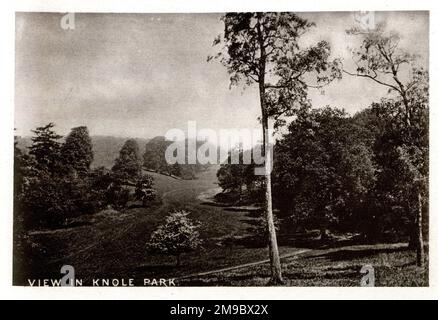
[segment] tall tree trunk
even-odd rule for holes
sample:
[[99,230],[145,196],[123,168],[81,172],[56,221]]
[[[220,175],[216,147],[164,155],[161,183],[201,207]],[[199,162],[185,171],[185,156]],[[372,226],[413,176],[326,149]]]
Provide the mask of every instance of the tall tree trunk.
[[[416,248],[416,258],[417,266],[423,267],[424,263],[424,244],[422,226],[422,204],[421,187],[421,183],[419,182],[417,194],[417,201],[416,220],[415,218],[416,224],[416,242],[415,240]],[[410,111],[410,106],[403,85],[399,82],[397,78],[394,79],[399,83],[402,92],[401,94],[406,111],[405,123],[408,130],[408,143],[412,143],[412,139],[410,127],[411,126]]]
[[424,245],[422,227],[422,200],[421,193],[422,192],[418,191],[418,204],[416,221],[417,227],[417,248],[416,252],[417,258],[417,266],[422,267],[423,267],[424,263]]
[[264,92],[264,82],[259,82],[260,90],[260,97],[262,112],[263,141],[262,152],[265,159],[265,190],[266,216],[268,225],[269,239],[269,249],[271,269],[271,284],[279,284],[283,283],[281,271],[281,266],[274,221],[272,201],[272,194],[271,171],[272,166],[271,157],[271,152],[269,145],[269,132],[268,119],[265,111],[266,109],[266,104]]
[[415,208],[417,208],[417,206],[415,206],[414,210],[412,210],[410,202],[408,198],[404,207],[405,207],[405,211],[408,215],[413,217],[413,221],[412,225],[409,226],[408,232],[409,238],[408,249],[416,250],[417,246],[418,237],[417,224],[417,211],[415,211]]
[[267,221],[268,225],[269,239],[270,259],[271,263],[271,277],[272,275],[271,284],[279,284],[283,283],[281,271],[281,265],[277,241],[275,226],[274,221],[272,201],[272,192],[271,169],[270,169],[272,165],[271,160],[271,151],[269,147],[269,140],[268,123],[267,118],[263,126],[264,136],[264,142],[265,168],[266,172],[265,183],[266,184],[265,189],[266,213]]

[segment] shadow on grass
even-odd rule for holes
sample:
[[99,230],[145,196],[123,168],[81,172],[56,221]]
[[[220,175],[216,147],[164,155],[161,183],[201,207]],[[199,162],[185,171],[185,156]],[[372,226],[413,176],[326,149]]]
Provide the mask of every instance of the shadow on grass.
[[332,261],[340,261],[358,259],[368,258],[376,256],[378,254],[384,253],[388,254],[400,252],[405,252],[410,250],[404,247],[402,248],[392,248],[388,249],[380,248],[376,249],[350,250],[341,250],[333,252],[323,253],[323,254],[306,257],[306,259],[311,259],[319,257],[323,257]]

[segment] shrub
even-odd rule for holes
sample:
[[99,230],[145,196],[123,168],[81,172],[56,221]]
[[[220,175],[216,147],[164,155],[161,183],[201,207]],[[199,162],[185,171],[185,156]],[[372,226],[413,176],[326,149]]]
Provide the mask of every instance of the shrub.
[[176,257],[176,265],[180,266],[180,258],[182,254],[196,250],[201,243],[198,230],[199,225],[193,223],[188,217],[189,213],[185,211],[174,211],[166,219],[165,223],[159,226],[157,230],[153,232],[150,240],[147,246],[149,251],[153,253],[166,254],[171,255]]

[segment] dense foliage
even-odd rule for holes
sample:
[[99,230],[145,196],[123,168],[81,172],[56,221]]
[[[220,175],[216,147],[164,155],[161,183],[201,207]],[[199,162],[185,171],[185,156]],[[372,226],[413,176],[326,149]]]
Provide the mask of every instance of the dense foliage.
[[[428,183],[428,123],[429,103],[428,72],[417,64],[417,56],[404,51],[399,45],[401,39],[397,32],[387,32],[383,25],[377,25],[375,29],[366,31],[353,28],[346,33],[358,38],[358,47],[352,49],[354,70],[345,70],[341,60],[329,62],[330,48],[327,42],[322,41],[307,49],[300,48],[296,43],[299,36],[315,25],[290,13],[231,13],[224,15],[225,34],[217,38],[214,44],[223,44],[225,49],[216,55],[229,71],[232,85],[244,81],[246,85],[259,84],[262,111],[262,124],[267,128],[267,119],[273,119],[279,135],[274,151],[273,192],[273,205],[279,212],[283,229],[320,229],[321,238],[327,237],[330,231],[358,233],[365,240],[392,240],[409,239],[417,248],[417,263],[420,267],[424,261],[423,230],[427,225]],[[343,110],[328,107],[312,110],[307,93],[307,88],[318,88],[342,75],[359,77],[389,89],[387,94],[354,116],[347,115]],[[217,174],[224,194],[235,193],[235,202],[242,202],[249,192],[247,185],[252,172],[248,166],[223,164]],[[317,82],[310,85],[312,77]]]
[[103,167],[90,169],[93,156],[92,144],[86,127],[74,127],[63,143],[60,141],[62,137],[54,132],[54,124],[51,123],[45,126],[36,128],[28,153],[22,152],[15,142],[14,171],[15,169],[14,196],[15,217],[17,225],[22,229],[41,228],[56,228],[68,225],[69,221],[83,214],[90,214],[109,206],[118,209],[125,207],[129,201],[141,201],[145,206],[155,198],[152,177],[141,174],[141,164],[136,140],[128,140],[122,148],[111,172]]
[[[319,109],[304,108],[298,112],[296,118],[290,123],[276,143],[274,150],[273,191],[274,208],[278,210],[283,230],[298,231],[317,229],[321,231],[321,236],[325,238],[330,232],[345,233],[356,233],[362,237],[364,241],[377,241],[382,240],[393,241],[407,239],[415,240],[415,213],[418,207],[417,189],[420,182],[425,195],[422,199],[423,206],[427,209],[427,184],[420,177],[427,177],[428,169],[427,106],[417,108],[411,119],[410,139],[416,139],[418,147],[408,148],[402,114],[396,101],[387,99],[351,116],[341,109],[327,107]],[[231,200],[241,204],[257,203],[256,198],[250,196],[261,192],[262,184],[253,183],[260,177],[254,175],[253,165],[234,165],[227,163],[222,165],[218,172],[219,184],[225,192],[219,199]],[[230,193],[235,196],[223,196]]]

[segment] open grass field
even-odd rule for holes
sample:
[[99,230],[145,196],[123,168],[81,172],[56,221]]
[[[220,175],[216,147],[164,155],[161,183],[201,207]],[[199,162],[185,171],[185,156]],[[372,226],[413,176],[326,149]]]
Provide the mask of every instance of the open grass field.
[[[25,270],[32,270],[15,281],[19,284],[27,285],[27,279],[60,278],[60,267],[67,264],[74,266],[77,278],[83,279],[84,285],[91,285],[92,279],[113,278],[124,279],[133,278],[136,285],[143,285],[143,278],[176,278],[176,284],[185,286],[224,285],[235,286],[266,285],[269,279],[269,265],[266,261],[268,254],[267,248],[243,243],[225,247],[221,242],[223,238],[232,235],[251,235],[251,229],[257,219],[252,212],[236,211],[221,207],[208,205],[203,202],[203,195],[207,194],[217,187],[216,175],[217,167],[211,167],[208,171],[201,173],[198,180],[179,180],[169,177],[152,173],[160,200],[149,208],[132,208],[119,212],[112,210],[106,210],[96,214],[81,218],[82,225],[65,229],[29,232],[29,239],[32,244],[32,260],[22,262]],[[427,273],[416,268],[414,264],[415,258],[414,253],[401,246],[396,248],[384,247],[357,248],[353,250],[304,250],[283,244],[280,248],[286,285],[297,286],[356,286],[360,284],[360,270],[363,265],[370,264],[376,268],[376,285],[403,286],[427,285]],[[155,228],[164,221],[167,214],[174,209],[184,209],[191,212],[190,218],[201,223],[200,233],[203,241],[201,250],[182,256],[182,265],[176,268],[174,256],[151,255],[146,252],[146,244]],[[245,264],[251,264],[240,268],[197,276],[200,273],[240,266]]]

